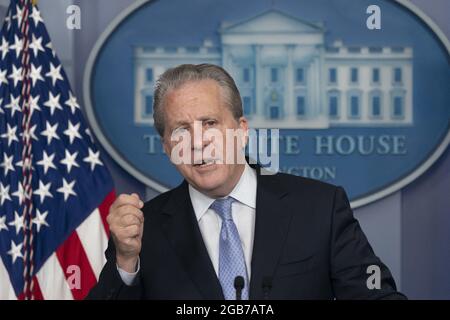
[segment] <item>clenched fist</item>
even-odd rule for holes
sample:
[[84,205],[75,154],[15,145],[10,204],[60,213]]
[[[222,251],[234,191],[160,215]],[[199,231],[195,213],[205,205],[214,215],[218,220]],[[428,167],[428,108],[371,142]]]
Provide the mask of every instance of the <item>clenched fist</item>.
[[116,249],[116,261],[118,266],[122,269],[131,273],[135,272],[135,270],[141,248],[142,235],[143,233],[144,217],[142,211],[143,203],[137,194],[134,193],[130,195],[121,194],[114,202],[111,206],[107,220]]

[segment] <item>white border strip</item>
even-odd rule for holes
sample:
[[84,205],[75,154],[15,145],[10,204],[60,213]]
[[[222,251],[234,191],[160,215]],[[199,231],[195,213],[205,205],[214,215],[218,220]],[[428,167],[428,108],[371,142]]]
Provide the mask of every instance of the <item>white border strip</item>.
[[[90,87],[91,89],[91,79],[92,73],[97,56],[110,35],[120,24],[129,15],[142,6],[151,0],[137,0],[136,2],[124,10],[116,17],[112,21],[101,35],[95,44],[92,50],[86,65],[83,81],[83,94],[87,119],[97,138],[113,159],[125,170],[142,183],[158,192],[166,192],[168,188],[148,178],[131,165],[118,153],[105,136],[98,125],[92,105]],[[351,202],[352,208],[358,208],[385,197],[399,190],[412,182],[429,169],[438,158],[443,154],[450,143],[450,129],[442,142],[436,149],[428,159],[424,162],[415,170],[407,176],[382,190]],[[442,31],[432,19],[419,8],[408,0],[394,0],[411,11],[423,21],[436,35],[444,45],[450,56],[450,43],[448,39]]]

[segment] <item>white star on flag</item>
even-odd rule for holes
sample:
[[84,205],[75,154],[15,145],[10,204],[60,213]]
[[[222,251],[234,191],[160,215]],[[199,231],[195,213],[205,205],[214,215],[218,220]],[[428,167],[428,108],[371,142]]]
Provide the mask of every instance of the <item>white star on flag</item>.
[[26,131],[22,134],[21,132],[20,136],[23,136],[25,139],[25,141],[28,141],[30,138],[34,140],[38,141],[38,139],[36,135],[35,136],[35,131],[37,126],[36,124],[30,128],[29,132],[26,132]]
[[72,95],[72,92],[69,92],[69,99],[64,103],[71,108],[72,115],[73,114],[74,114],[76,109],[79,109],[80,107],[77,102],[77,101],[76,97]]
[[13,45],[10,45],[10,50],[15,50],[16,57],[19,58],[20,54],[23,49],[23,40],[21,39],[16,35],[14,36],[15,40]]
[[25,195],[23,187],[21,183],[18,183],[18,190],[13,193],[10,195],[14,196],[18,198],[19,205],[23,205],[22,204],[25,199]]
[[87,156],[89,157],[84,158],[83,161],[88,162],[90,165],[91,171],[94,171],[96,165],[103,165],[99,158],[100,156],[100,152],[98,151],[94,153],[91,149],[90,147],[88,150],[89,155]]
[[30,116],[32,116],[34,111],[37,110],[37,111],[41,111],[41,110],[38,103],[39,103],[40,95],[38,95],[35,97],[31,96],[30,99],[29,103],[30,111]]
[[37,228],[37,232],[40,232],[40,228],[43,226],[45,226],[49,227],[49,225],[45,220],[48,214],[48,211],[41,213],[39,209],[36,209],[36,216],[33,220],[32,218],[32,223],[34,223],[35,224]]
[[8,76],[8,78],[12,78],[14,82],[14,87],[16,87],[18,82],[23,80],[22,67],[18,68],[17,69],[15,65],[12,65],[13,69],[12,73]]
[[37,8],[33,6],[32,14],[30,16],[33,20],[36,28],[38,26],[39,22],[43,22],[43,20],[40,14],[40,11],[36,9]]
[[70,144],[72,144],[76,137],[80,139],[82,138],[78,131],[80,126],[80,122],[75,125],[72,124],[70,120],[68,122],[68,128],[63,133],[69,137]]
[[53,126],[47,121],[46,122],[46,130],[41,131],[41,135],[46,136],[48,145],[50,145],[53,138],[54,139],[60,139],[57,133],[56,134],[58,125],[56,122]]
[[7,31],[9,31],[11,26],[11,13],[5,17],[5,21],[7,25]]
[[40,179],[39,181],[39,188],[32,193],[38,195],[39,195],[41,204],[42,204],[45,199],[45,197],[48,197],[53,198],[53,196],[50,192],[49,190],[51,186],[51,182],[44,184]]
[[[23,161],[21,160],[22,161],[18,161],[15,165],[18,167],[23,167]],[[28,168],[29,167],[30,161],[31,160],[27,159],[25,161],[26,165],[27,163],[26,168]],[[34,170],[34,167],[31,167],[32,170]],[[33,156],[32,157],[33,159]]]
[[13,240],[11,240],[11,248],[7,253],[7,254],[12,256],[12,259],[13,265],[18,257],[23,259],[23,255],[21,251],[23,246],[23,242],[18,245],[17,246]]
[[63,78],[61,75],[61,65],[55,68],[55,67],[51,62],[50,65],[50,70],[47,74],[46,72],[46,76],[51,78],[53,86],[55,86],[56,81],[59,80],[63,80]]
[[45,52],[44,48],[42,46],[42,37],[36,38],[34,34],[32,36],[32,41],[29,46],[29,48],[33,50],[33,53],[36,58],[37,56],[39,51]]
[[47,174],[48,169],[50,168],[57,169],[53,162],[55,156],[54,152],[52,155],[48,156],[47,152],[44,149],[43,153],[43,157],[42,160],[38,161],[37,164],[44,167],[44,174]]
[[16,13],[17,11],[16,15],[13,16],[13,19],[17,19],[18,23],[19,27],[20,26],[22,21],[23,15],[23,9],[18,5],[16,5]]
[[6,221],[6,217],[5,215],[1,217],[0,218],[0,233],[3,230],[8,230],[8,228],[5,222]]
[[73,190],[75,184],[75,180],[70,183],[67,182],[65,178],[63,178],[63,186],[56,190],[59,192],[64,194],[64,202],[65,200],[66,202],[70,195],[77,196],[77,195]]
[[86,127],[85,132],[89,137],[91,142],[94,142],[92,135],[88,127],[87,129]]
[[6,76],[7,74],[7,69],[3,70],[0,69],[0,85],[4,83],[4,84],[8,85],[8,81]]
[[69,174],[73,166],[78,167],[79,167],[78,163],[75,161],[78,154],[78,152],[74,152],[72,155],[66,148],[65,153],[65,157],[64,159],[60,161],[60,163],[66,165]]
[[8,148],[13,141],[19,141],[16,135],[17,126],[16,126],[12,128],[11,127],[9,123],[7,125],[7,132],[0,137],[5,138],[9,139],[8,140]]
[[49,107],[52,117],[55,110],[56,109],[63,110],[63,109],[60,104],[59,99],[60,101],[60,94],[54,96],[51,91],[49,94],[49,100],[44,103],[44,106]]
[[10,197],[9,192],[10,186],[6,185],[5,187],[0,181],[0,205],[3,205],[6,200],[12,201]]
[[2,167],[4,172],[4,176],[6,177],[9,171],[15,171],[13,164],[12,164],[14,156],[12,154],[9,158],[6,152],[3,155],[3,161],[4,162],[0,163],[0,167]]
[[20,95],[16,98],[12,95],[14,94],[10,94],[10,100],[11,100],[9,104],[5,105],[5,109],[11,109],[11,114],[13,118],[15,113],[17,111],[19,111],[20,113],[21,109],[19,104],[20,100]]
[[29,75],[32,80],[32,84],[34,87],[37,81],[38,80],[45,81],[41,74],[42,66],[39,66],[37,69],[34,64],[31,64],[31,70],[30,75]]
[[2,60],[4,60],[6,56],[9,51],[9,44],[7,40],[3,37],[2,36],[2,41],[0,45],[1,57]]
[[56,52],[54,50],[51,42],[49,42],[48,44],[47,42],[46,48],[47,48],[51,50],[52,54],[55,58],[56,55]]
[[23,214],[22,217],[21,215],[20,217],[16,210],[14,213],[15,219],[14,217],[14,221],[8,223],[9,226],[11,226],[15,227],[16,231],[16,235],[18,235],[20,231],[25,229],[24,220]]

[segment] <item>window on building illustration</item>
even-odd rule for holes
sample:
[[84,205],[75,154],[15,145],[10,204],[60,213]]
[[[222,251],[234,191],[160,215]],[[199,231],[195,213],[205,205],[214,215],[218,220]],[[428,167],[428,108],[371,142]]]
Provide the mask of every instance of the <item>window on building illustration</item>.
[[250,81],[250,69],[247,67],[243,69],[243,80],[245,83],[249,83]]
[[271,82],[278,82],[278,69],[276,68],[271,68]]
[[243,99],[243,104],[244,114],[246,115],[250,115],[251,113],[251,97],[247,96],[244,96]]
[[146,81],[149,82],[153,82],[154,78],[153,69],[151,68],[147,68],[146,71]]
[[357,83],[358,81],[358,69],[356,68],[351,68],[350,73],[351,71],[351,83]]
[[145,95],[144,116],[148,117],[152,115],[153,113],[153,96],[151,95]]
[[337,69],[335,68],[330,68],[329,71],[329,82],[330,84],[334,84],[337,83]]
[[398,95],[393,97],[393,117],[396,118],[403,118],[404,116],[404,100],[403,96]]
[[378,84],[380,81],[380,70],[379,68],[375,68],[373,69],[372,70],[372,83]]
[[339,116],[339,98],[340,96],[338,91],[332,91],[328,93],[328,110],[330,118],[338,118]]
[[373,95],[371,98],[371,113],[373,117],[380,117],[381,115],[381,96],[379,95]]
[[271,106],[270,109],[270,119],[279,119],[280,117],[279,111],[279,107],[277,106]]
[[349,95],[349,117],[354,118],[360,117],[360,107],[361,109],[360,102],[360,98],[359,94],[355,93],[353,93]]
[[303,84],[305,83],[305,79],[304,68],[297,68],[296,71],[296,82],[299,84]]
[[396,68],[394,68],[394,83],[398,84],[402,83],[402,69],[398,67]]
[[297,115],[300,116],[305,116],[306,114],[306,103],[305,96],[297,96]]

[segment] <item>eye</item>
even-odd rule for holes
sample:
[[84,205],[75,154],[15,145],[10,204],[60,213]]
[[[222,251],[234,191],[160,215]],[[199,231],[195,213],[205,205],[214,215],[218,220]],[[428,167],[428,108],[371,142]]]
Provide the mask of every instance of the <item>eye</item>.
[[183,127],[178,127],[174,129],[172,135],[175,136],[175,135],[177,136],[185,134],[188,130],[189,129],[185,126],[181,126]]
[[213,119],[208,119],[210,120],[206,120],[204,123],[204,125],[208,127],[215,126],[217,123],[217,121]]

